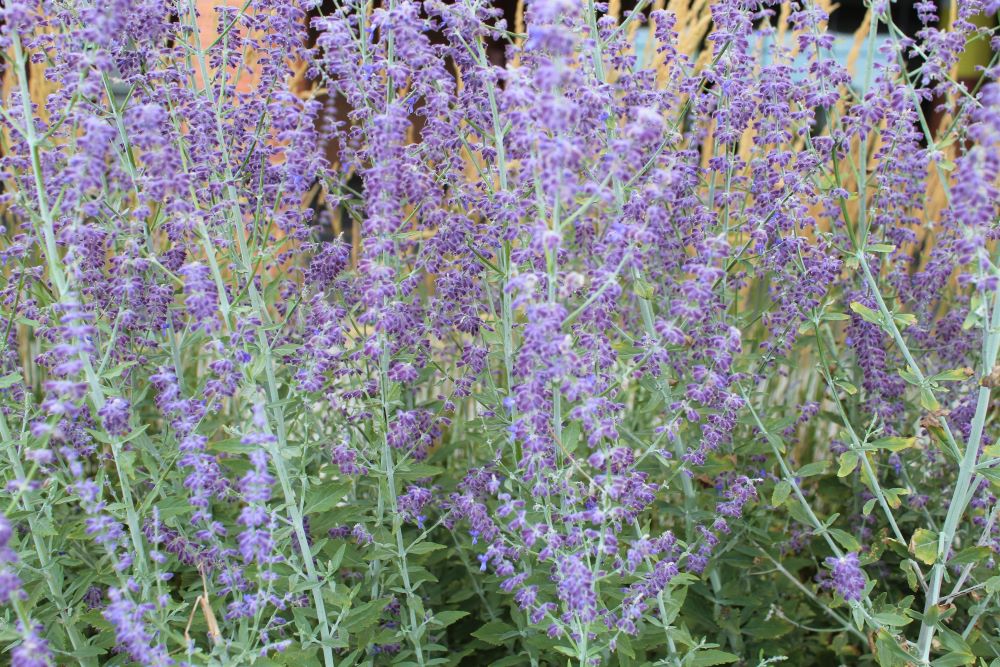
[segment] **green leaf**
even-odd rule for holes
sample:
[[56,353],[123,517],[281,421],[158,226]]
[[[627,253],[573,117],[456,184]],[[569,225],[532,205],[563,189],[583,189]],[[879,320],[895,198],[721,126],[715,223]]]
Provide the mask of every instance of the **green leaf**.
[[898,509],[901,505],[900,495],[909,495],[910,491],[908,489],[900,488],[884,488],[883,493],[887,504],[893,509]]
[[863,512],[864,516],[870,515],[874,506],[876,502],[876,498],[872,498],[865,503],[863,507]]
[[993,594],[1000,593],[1000,576],[994,576],[985,581],[984,588],[987,593]]
[[850,316],[844,313],[836,312],[825,312],[821,317],[822,320],[836,321],[840,321],[849,320]]
[[782,505],[789,496],[792,490],[791,484],[785,480],[781,480],[775,487],[771,499],[771,505],[775,507]]
[[869,252],[880,253],[890,253],[895,250],[895,246],[891,244],[880,243],[876,244],[868,245],[867,249]]
[[581,423],[577,420],[572,420],[562,432],[562,444],[564,449],[570,453],[574,452],[577,448],[581,439]]
[[788,505],[788,512],[797,522],[810,526],[812,519],[806,511],[805,511],[800,503],[792,503]]
[[853,473],[859,462],[859,458],[857,453],[853,451],[846,451],[840,455],[840,465],[837,474],[838,477],[845,477]]
[[864,626],[865,616],[863,607],[860,605],[855,605],[851,607],[852,618],[855,624],[856,628],[860,631]]
[[917,437],[904,437],[894,436],[879,439],[867,444],[869,446],[878,449],[886,449],[892,452],[897,452],[906,449],[915,445]]
[[32,525],[32,536],[49,537],[60,535],[55,529],[51,521],[46,516],[37,516]]
[[984,469],[977,469],[978,473],[996,485],[1000,485],[1000,469],[996,468],[986,468]]
[[326,512],[337,506],[352,487],[351,482],[336,484],[327,484],[311,487],[306,494],[305,508],[304,512],[306,515]]
[[149,428],[150,424],[146,423],[131,431],[126,437],[113,437],[102,430],[90,429],[86,429],[93,437],[99,441],[108,444],[116,443],[120,444],[124,444],[136,438],[143,433]]
[[913,663],[913,658],[902,649],[892,635],[884,630],[879,630],[875,640],[875,644],[878,662],[881,667],[904,667]]
[[448,610],[434,613],[433,620],[436,623],[441,627],[446,627],[469,615],[469,611],[453,610]]
[[618,636],[618,646],[619,658],[623,654],[629,658],[635,659],[636,655],[630,639],[628,633],[623,633]]
[[107,653],[108,649],[104,647],[91,645],[83,646],[71,652],[73,656],[78,658],[95,657],[101,656]]
[[908,585],[912,591],[916,591],[918,588],[918,566],[915,561],[908,559],[900,563],[900,568],[904,571]]
[[856,386],[852,383],[845,380],[836,380],[836,385],[843,389],[847,394],[852,396],[857,394],[858,390]]
[[982,546],[973,546],[961,550],[947,561],[952,565],[963,565],[977,563],[986,559],[992,554],[992,550],[988,547]]
[[[561,645],[557,645],[553,647],[555,651],[562,654],[573,658],[577,658],[577,653],[573,648]],[[570,665],[569,661],[566,662]]]
[[689,664],[696,667],[709,667],[717,665],[730,664],[740,659],[739,656],[723,651],[716,649],[710,649],[699,651],[690,657]]
[[859,302],[854,301],[850,303],[850,308],[863,319],[868,322],[880,326],[884,325],[881,314]]
[[943,647],[950,652],[956,652],[971,655],[973,650],[962,636],[942,623],[937,624],[938,630],[938,637]]
[[826,472],[829,462],[824,460],[811,463],[808,464],[799,469],[795,474],[796,477],[804,478],[823,474]]
[[916,530],[911,538],[910,545],[910,552],[919,560],[927,565],[933,565],[937,558],[938,546],[938,536],[936,532],[921,528]]
[[975,656],[970,653],[960,652],[951,652],[941,657],[936,659],[931,662],[932,667],[958,667],[964,665],[970,665],[975,664]]
[[900,327],[905,328],[911,326],[917,322],[915,315],[907,313],[893,313],[893,319]]
[[974,373],[973,369],[968,367],[961,368],[939,373],[929,378],[930,381],[935,381],[940,382],[945,381],[961,381],[966,380],[971,377]]
[[0,378],[0,390],[8,388],[21,381],[23,376],[18,372],[14,372],[1,377]]
[[848,551],[858,551],[861,549],[861,545],[854,536],[841,529],[831,528],[827,532]]
[[117,365],[100,374],[102,379],[109,380],[115,379],[119,377],[129,368],[136,365],[137,361],[129,361]]
[[419,479],[436,476],[444,472],[444,469],[440,467],[422,463],[410,463],[398,467],[396,471],[396,477],[403,479]]
[[940,405],[930,388],[926,387],[922,387],[920,391],[920,404],[925,410],[932,411],[940,410]]
[[898,627],[907,625],[912,622],[913,619],[893,612],[880,612],[872,615],[873,619],[882,625]]
[[750,620],[746,625],[741,628],[742,632],[756,639],[775,639],[785,635],[792,631],[794,627],[791,623],[779,618],[764,619],[759,617]]
[[636,279],[633,284],[633,290],[636,295],[645,300],[653,299],[655,291],[652,285],[644,280],[640,279]]
[[353,633],[356,633],[375,624],[379,619],[384,609],[390,601],[388,598],[368,602],[351,609],[342,624],[343,627]]
[[419,555],[428,553],[446,548],[446,546],[444,545],[428,541],[422,541],[414,544],[407,548],[407,553]]
[[501,621],[492,621],[487,623],[472,633],[474,637],[492,645],[499,645],[508,639],[519,634],[516,628],[508,624]]
[[330,570],[335,570],[339,568],[346,551],[346,543],[342,543],[334,554],[332,558],[328,561],[327,566]]

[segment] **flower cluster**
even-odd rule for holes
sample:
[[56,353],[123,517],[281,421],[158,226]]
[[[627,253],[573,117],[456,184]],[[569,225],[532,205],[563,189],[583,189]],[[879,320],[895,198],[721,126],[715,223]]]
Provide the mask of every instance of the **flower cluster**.
[[854,37],[827,31],[837,8],[808,0],[722,0],[632,3],[525,0],[514,9],[488,0],[248,0],[242,2],[8,0],[0,11],[0,469],[6,501],[0,521],[0,636],[14,665],[97,665],[432,664],[715,664],[802,655],[802,665],[856,661],[873,650],[883,664],[966,664],[1000,654],[993,572],[1000,554],[996,388],[1000,386],[1000,67],[983,65],[969,86],[953,77],[967,44],[1000,46],[996,1],[962,0],[948,15],[922,0],[905,26],[895,5],[873,1]]

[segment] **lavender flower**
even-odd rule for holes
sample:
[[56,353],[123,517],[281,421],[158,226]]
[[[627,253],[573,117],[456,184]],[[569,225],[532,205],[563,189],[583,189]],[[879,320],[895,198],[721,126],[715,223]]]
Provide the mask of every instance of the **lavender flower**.
[[831,570],[829,579],[826,585],[832,588],[846,600],[852,602],[860,600],[866,584],[866,580],[856,552],[850,552],[841,557],[829,557],[825,561]]
[[11,651],[11,667],[48,667],[53,664],[53,656],[47,641],[38,634],[43,626],[37,624],[25,629],[19,622],[18,628],[21,638],[21,643]]
[[130,599],[129,593],[117,588],[113,588],[108,591],[110,601],[102,614],[114,628],[117,643],[134,661],[153,667],[165,667],[176,663],[170,658],[164,646],[156,642],[156,635],[147,627],[144,617],[155,609],[154,605],[146,603],[137,604]]

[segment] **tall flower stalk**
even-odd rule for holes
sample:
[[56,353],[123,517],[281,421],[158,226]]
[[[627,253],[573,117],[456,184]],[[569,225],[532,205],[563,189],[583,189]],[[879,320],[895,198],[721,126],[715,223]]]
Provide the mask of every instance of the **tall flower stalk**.
[[997,656],[998,430],[992,416],[1000,350],[1000,84],[995,56],[970,88],[952,74],[967,43],[997,42],[995,1],[962,0],[943,22],[934,3],[916,3],[917,28],[905,33],[886,2],[873,2],[853,39],[829,33],[827,4],[736,0],[618,3],[525,0],[511,13],[485,0],[200,3],[15,0],[0,9],[0,179],[0,470],[6,499],[0,513],[0,640],[13,665],[481,664],[676,665],[875,662],[887,666],[979,664]]

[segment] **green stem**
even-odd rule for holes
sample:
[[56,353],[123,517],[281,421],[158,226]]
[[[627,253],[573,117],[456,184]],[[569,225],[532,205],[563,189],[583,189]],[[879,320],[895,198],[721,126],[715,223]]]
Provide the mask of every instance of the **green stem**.
[[[57,584],[52,565],[52,558],[48,547],[36,525],[38,515],[33,502],[27,494],[21,494],[20,500],[27,519],[32,540],[39,563],[39,569],[45,579],[52,601],[57,607],[64,627],[75,651],[82,649],[86,643],[71,615],[71,609],[65,598],[61,586]],[[25,474],[4,413],[0,410],[0,436],[7,445],[5,447],[9,460],[18,479],[25,480]],[[81,665],[88,667],[97,665],[96,657],[79,658]]]
[[[26,56],[22,48],[20,37],[15,31],[12,36],[16,77],[18,81],[25,126],[25,138],[28,145],[34,181],[45,254],[49,276],[55,286],[58,299],[62,302],[72,294],[57,247],[54,228],[54,217],[48,201],[41,164],[40,145],[33,114],[25,64]],[[121,443],[112,437],[110,446],[116,471],[119,477],[131,542],[136,553],[135,562],[144,586],[148,584],[146,576],[147,568],[145,549],[129,481],[121,460]],[[105,404],[105,393],[93,368],[91,358],[81,351],[80,356],[88,386],[90,398],[95,410],[99,410]]]

